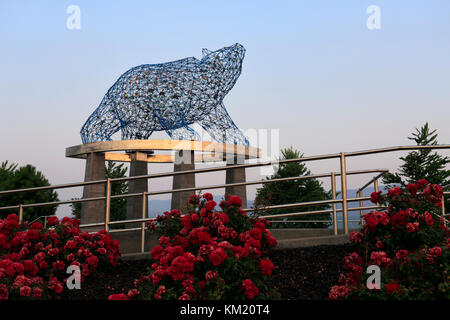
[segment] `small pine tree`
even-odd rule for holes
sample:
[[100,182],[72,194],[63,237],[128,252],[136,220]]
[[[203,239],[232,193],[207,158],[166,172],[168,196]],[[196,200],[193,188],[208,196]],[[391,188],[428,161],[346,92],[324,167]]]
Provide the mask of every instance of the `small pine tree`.
[[[326,200],[331,199],[331,192],[326,192],[322,186],[322,183],[315,178],[297,180],[267,183],[257,190],[257,194],[255,200],[255,207],[265,207],[263,206]],[[312,175],[303,162],[291,162],[293,163],[280,164],[277,170],[268,180],[280,178]],[[318,205],[314,206],[271,210],[263,214],[275,214],[301,212],[329,209],[330,205]],[[273,227],[282,227],[291,228],[295,227],[302,228],[322,228],[326,227],[330,224],[326,222],[312,223],[305,222],[299,223],[274,223]],[[297,220],[330,220],[330,214],[313,214],[311,215],[304,215],[289,217],[280,219]],[[286,149],[281,150],[282,155],[282,159],[292,159],[304,157],[299,151],[295,150],[291,147]]]
[[[409,183],[414,183],[421,179],[425,179],[431,183],[440,185],[446,190],[450,185],[450,170],[446,170],[446,166],[450,161],[449,157],[440,155],[430,149],[424,149],[422,150],[412,151],[405,157],[399,158],[404,162],[400,167],[399,172],[394,174],[390,173],[384,175],[383,182],[388,188],[392,187],[395,184],[399,184],[405,186]],[[436,130],[431,130],[427,122],[426,124],[419,129],[416,128],[416,132],[412,134],[412,136],[407,139],[414,141],[417,146],[432,145],[438,145]]]
[[[446,170],[446,166],[450,161],[449,157],[440,155],[430,149],[423,149],[425,150],[412,151],[405,157],[400,158],[403,162],[399,169],[399,172],[394,174],[390,173],[384,174],[383,181],[387,189],[395,185],[400,185],[405,186],[409,183],[414,183],[421,179],[425,179],[431,183],[441,185],[445,191],[450,191],[450,170]],[[424,123],[426,124],[419,129],[407,139],[414,141],[418,146],[429,145],[437,145],[438,143],[436,130],[430,130],[428,123]],[[445,207],[448,211],[450,207],[450,198],[447,197],[445,201]]]

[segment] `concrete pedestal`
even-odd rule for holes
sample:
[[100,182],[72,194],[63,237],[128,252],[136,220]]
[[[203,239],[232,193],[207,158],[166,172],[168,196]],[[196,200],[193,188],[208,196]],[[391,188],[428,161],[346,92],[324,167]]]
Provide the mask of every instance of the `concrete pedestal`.
[[[239,168],[235,169],[226,169],[226,184],[244,182],[246,181],[246,175],[245,168]],[[242,208],[247,208],[247,199],[246,186],[244,185],[242,186],[236,186],[226,187],[225,190],[226,194],[239,196],[242,201]],[[239,164],[245,164],[245,160],[243,157],[233,156],[227,158],[227,166]]]
[[[190,170],[195,170],[194,151],[184,150],[178,150],[175,154],[174,172]],[[172,194],[171,208],[180,210],[183,214],[187,206],[188,197],[196,192],[193,191],[188,191],[186,192],[177,192]],[[181,175],[175,175],[173,178],[173,190],[177,189],[186,188],[190,188],[195,187],[195,174],[183,174]]]
[[[147,154],[138,152],[131,154],[130,170],[129,177],[135,176],[148,175],[148,165],[146,161],[143,160],[147,158]],[[135,197],[128,197],[127,200],[126,215],[126,219],[138,219],[142,218],[142,202],[142,196],[137,196]],[[138,180],[130,180],[128,183],[128,194],[139,193],[148,192],[148,179],[140,179]],[[136,224],[132,223],[126,225],[126,228],[141,227],[140,223]],[[145,216],[148,217],[148,204],[146,201],[146,212]]]
[[[87,153],[85,176],[85,182],[105,179],[105,157],[104,153]],[[105,218],[105,200],[101,200],[97,201],[82,202],[81,217],[81,224],[86,224],[103,222]],[[105,196],[105,184],[97,184],[93,185],[84,186],[83,194],[83,198],[92,198]],[[102,227],[96,227],[94,228],[89,228],[89,231],[104,229]]]

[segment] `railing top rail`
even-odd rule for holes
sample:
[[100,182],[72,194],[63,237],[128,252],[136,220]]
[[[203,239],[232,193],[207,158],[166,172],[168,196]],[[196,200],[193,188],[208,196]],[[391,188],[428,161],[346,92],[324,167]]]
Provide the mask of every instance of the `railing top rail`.
[[438,144],[434,145],[414,146],[399,146],[382,148],[365,150],[360,151],[346,152],[345,155],[348,156],[356,156],[373,154],[378,153],[393,152],[398,151],[419,150],[423,150],[444,149],[450,149],[450,145],[446,144]]
[[104,183],[108,181],[105,179],[102,180],[96,180],[85,182],[80,182],[63,184],[46,186],[28,188],[20,189],[8,190],[0,191],[0,195],[11,194],[9,193],[29,192],[33,192],[47,190],[54,189],[58,189],[75,187],[79,187],[89,185]]
[[[312,156],[292,159],[280,160],[273,160],[248,164],[241,164],[207,168],[191,170],[171,172],[159,173],[147,175],[128,177],[110,179],[111,182],[126,181],[143,179],[168,177],[183,174],[212,172],[238,168],[250,168],[264,166],[290,163],[295,162],[301,162],[317,160],[322,160],[336,158],[340,158],[343,153],[345,157],[358,156],[379,153],[398,151],[430,149],[450,149],[450,145],[429,145],[427,146],[401,146],[367,150],[361,151],[347,152],[331,154]],[[95,184],[106,183],[106,179],[92,181],[72,183],[50,186],[37,187],[31,188],[10,190],[0,191],[0,195],[3,195],[13,193],[35,191],[85,186]]]
[[53,205],[70,204],[84,202],[93,201],[104,200],[107,198],[104,196],[100,197],[85,198],[71,200],[61,201],[50,202],[36,203],[26,204],[10,206],[2,207],[0,207],[0,210],[4,210],[19,209],[20,205],[23,208],[35,207],[39,207]]

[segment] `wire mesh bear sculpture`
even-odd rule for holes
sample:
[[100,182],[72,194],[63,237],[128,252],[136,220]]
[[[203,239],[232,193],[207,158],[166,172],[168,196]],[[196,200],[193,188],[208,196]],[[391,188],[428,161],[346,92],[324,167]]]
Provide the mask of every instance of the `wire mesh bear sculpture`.
[[121,136],[123,140],[137,139],[148,139],[154,131],[164,131],[174,140],[199,140],[201,136],[188,125],[198,122],[214,140],[225,143],[245,145],[249,146],[249,141],[237,127],[229,115],[223,103],[224,97],[233,87],[241,73],[242,63],[245,53],[245,49],[241,44],[237,44],[214,51],[203,49],[203,56],[201,60],[191,57],[161,64],[148,64],[135,67],[124,73],[107,92],[100,104],[84,124],[81,130],[82,143],[87,143],[111,140],[112,135],[121,129]]

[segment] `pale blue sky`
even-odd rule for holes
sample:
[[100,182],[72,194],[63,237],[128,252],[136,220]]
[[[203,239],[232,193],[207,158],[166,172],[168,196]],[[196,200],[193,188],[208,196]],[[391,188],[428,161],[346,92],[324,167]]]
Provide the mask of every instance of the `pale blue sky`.
[[[84,161],[64,158],[64,148],[81,143],[79,130],[108,89],[121,74],[133,66],[146,63],[160,63],[190,56],[200,57],[204,47],[214,50],[239,42],[247,49],[242,75],[224,102],[237,125],[244,129],[253,128],[280,129],[281,147],[294,146],[309,155],[409,144],[406,136],[425,121],[438,130],[440,143],[450,143],[450,89],[450,1],[416,1],[194,1],[1,1],[0,5],[0,95],[0,160],[8,159],[21,164],[32,163],[47,175],[52,183],[82,181],[84,174]],[[349,169],[384,167],[395,169],[398,165],[397,154],[349,160]],[[71,3],[81,8],[81,30],[66,29],[67,8]],[[381,30],[368,30],[366,9],[371,4],[381,8]],[[337,169],[337,161],[309,165],[317,173]],[[151,166],[152,171],[169,170],[170,166]],[[357,186],[367,178],[356,178],[349,183]],[[211,183],[208,179],[198,178],[200,182]]]

